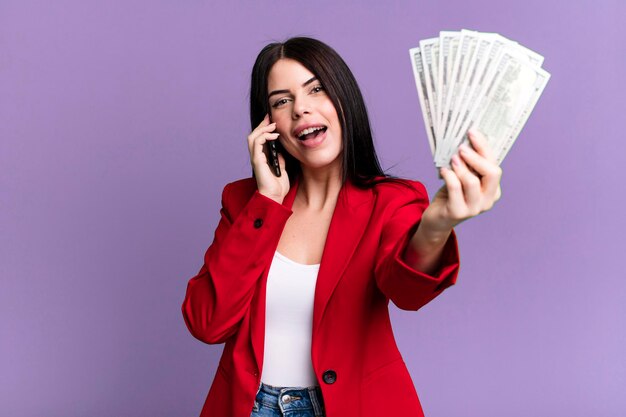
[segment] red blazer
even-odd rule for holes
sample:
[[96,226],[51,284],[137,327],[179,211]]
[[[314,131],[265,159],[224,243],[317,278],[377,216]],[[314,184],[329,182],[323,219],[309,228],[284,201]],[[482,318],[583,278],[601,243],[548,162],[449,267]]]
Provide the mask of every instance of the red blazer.
[[[359,189],[349,181],[342,187],[332,218],[319,269],[314,299],[311,361],[322,391],[327,417],[415,417],[423,414],[412,380],[394,340],[388,309],[389,299],[403,310],[417,310],[455,283],[459,266],[457,243],[454,231],[444,249],[442,266],[434,277],[417,271],[403,262],[402,254],[428,203],[425,187],[417,181],[403,180],[410,188],[391,183],[380,184],[369,190]],[[249,178],[227,184],[223,191],[221,217],[212,243],[205,254],[204,263],[198,274],[189,281],[182,309],[186,325],[193,336],[208,344],[226,343],[211,387],[201,413],[201,417],[250,417],[260,382],[264,344],[266,278],[284,226],[290,215],[298,184],[296,178],[282,205],[258,193],[255,178]]]

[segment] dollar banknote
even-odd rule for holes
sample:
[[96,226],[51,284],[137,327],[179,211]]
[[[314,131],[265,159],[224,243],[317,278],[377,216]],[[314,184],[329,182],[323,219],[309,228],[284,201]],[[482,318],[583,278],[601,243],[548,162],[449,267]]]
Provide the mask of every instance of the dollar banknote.
[[550,74],[542,68],[544,57],[516,42],[495,33],[486,33],[463,29],[459,31],[442,31],[437,38],[426,39],[419,42],[419,46],[409,49],[418,95],[431,152],[437,167],[449,167],[452,156],[457,152],[460,145],[468,141],[466,132],[471,128],[476,128],[486,136],[499,165],[503,161],[523,128],[550,78]]

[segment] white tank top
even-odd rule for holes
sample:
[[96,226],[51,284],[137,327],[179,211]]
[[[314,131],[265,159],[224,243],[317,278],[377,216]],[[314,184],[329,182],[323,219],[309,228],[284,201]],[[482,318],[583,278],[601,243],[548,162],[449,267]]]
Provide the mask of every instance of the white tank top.
[[314,295],[317,277],[320,264],[308,265],[295,262],[276,251],[268,275],[266,293],[266,315],[264,353],[261,381],[266,384],[281,387],[305,387],[319,385],[315,376],[311,360],[311,343]]

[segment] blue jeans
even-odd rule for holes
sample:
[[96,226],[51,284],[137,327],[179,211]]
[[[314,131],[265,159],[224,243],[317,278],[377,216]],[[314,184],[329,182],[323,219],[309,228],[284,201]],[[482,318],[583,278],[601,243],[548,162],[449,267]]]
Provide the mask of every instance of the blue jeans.
[[278,387],[267,385],[262,383],[255,400],[251,417],[325,417],[324,408],[321,389],[317,386],[309,387]]

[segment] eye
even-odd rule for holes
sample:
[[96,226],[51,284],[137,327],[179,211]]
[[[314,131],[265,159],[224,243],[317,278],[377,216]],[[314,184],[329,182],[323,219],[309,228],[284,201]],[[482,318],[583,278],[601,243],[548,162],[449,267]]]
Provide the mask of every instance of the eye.
[[312,92],[316,93],[325,89],[320,85],[318,85],[316,86],[312,89]]
[[289,100],[285,98],[284,98],[276,101],[272,106],[274,108],[276,108],[284,104]]

